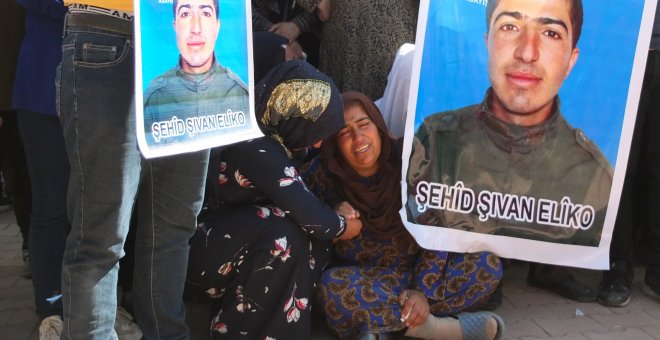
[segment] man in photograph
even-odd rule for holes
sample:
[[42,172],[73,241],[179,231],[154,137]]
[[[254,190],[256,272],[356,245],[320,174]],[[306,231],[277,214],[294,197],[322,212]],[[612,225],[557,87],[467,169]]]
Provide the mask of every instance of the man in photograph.
[[[579,53],[577,46],[581,31],[583,17],[581,0],[490,0],[486,8],[487,30],[485,37],[488,53],[488,75],[491,85],[481,103],[455,110],[434,114],[426,118],[416,134],[408,172],[408,219],[418,224],[439,226],[481,233],[519,237],[528,239],[588,246],[599,246],[612,179],[611,166],[596,145],[589,140],[581,130],[571,127],[561,113],[558,92],[578,59]],[[532,263],[527,281],[530,285],[551,290],[569,298],[581,301],[595,301],[595,292],[574,279],[565,268]],[[467,211],[453,198],[470,189],[474,195],[473,209]],[[432,191],[441,195],[433,198]]]
[[[144,94],[144,126],[148,140],[153,139],[158,145],[174,141],[186,140],[188,134],[183,134],[172,121],[185,121],[189,118],[212,116],[226,113],[230,116],[239,112],[248,113],[249,107],[249,97],[246,85],[233,73],[219,64],[214,53],[215,46],[220,27],[218,0],[173,0],[174,20],[173,24],[180,56],[176,66],[152,80]],[[229,128],[229,118],[227,122]]]

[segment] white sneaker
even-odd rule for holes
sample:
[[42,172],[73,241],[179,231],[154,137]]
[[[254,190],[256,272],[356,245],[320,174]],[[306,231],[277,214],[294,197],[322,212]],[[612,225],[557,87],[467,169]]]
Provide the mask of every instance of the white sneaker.
[[119,340],[140,340],[143,334],[137,324],[133,322],[134,318],[123,307],[118,307],[116,317],[114,328]]
[[39,340],[59,340],[63,329],[63,322],[61,317],[57,315],[52,315],[42,320],[39,327]]

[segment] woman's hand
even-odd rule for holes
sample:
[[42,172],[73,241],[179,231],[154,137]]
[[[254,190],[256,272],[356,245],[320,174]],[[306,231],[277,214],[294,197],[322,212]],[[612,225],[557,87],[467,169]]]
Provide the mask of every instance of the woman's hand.
[[352,207],[348,202],[345,201],[340,203],[335,207],[335,211],[345,219],[347,224],[346,231],[337,239],[344,240],[349,240],[355,237],[360,234],[362,227],[362,223],[359,212]]
[[354,219],[346,219],[347,224],[347,228],[346,231],[337,239],[344,240],[349,240],[354,238],[360,234],[362,227],[362,221],[358,218]]
[[339,215],[343,216],[346,220],[353,219],[359,219],[360,215],[358,211],[353,208],[347,201],[343,201],[335,206],[335,210]]
[[401,322],[405,323],[406,327],[415,327],[424,323],[428,317],[430,312],[430,309],[427,298],[420,292],[410,289],[405,289],[399,296],[399,302],[402,307],[401,316]]
[[317,14],[318,17],[321,22],[327,22],[331,17],[331,0],[320,0],[317,6],[318,11]]
[[273,32],[288,39],[289,43],[295,41],[299,36],[301,32],[300,28],[295,23],[291,22],[280,22],[273,25],[268,31]]
[[304,59],[304,53],[300,44],[296,41],[291,41],[286,45],[285,54],[285,60],[288,61],[296,59],[300,60]]

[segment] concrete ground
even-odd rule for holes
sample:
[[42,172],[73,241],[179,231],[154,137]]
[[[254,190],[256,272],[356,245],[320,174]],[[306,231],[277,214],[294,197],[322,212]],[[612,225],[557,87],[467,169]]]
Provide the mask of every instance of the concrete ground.
[[[643,269],[637,268],[631,303],[625,308],[608,308],[595,303],[578,303],[526,285],[525,280],[527,265],[521,262],[514,262],[507,267],[503,289],[503,304],[496,312],[502,316],[506,324],[505,339],[558,339],[567,340],[606,339],[660,340],[660,302],[648,297],[641,292],[641,281],[643,277]],[[21,236],[12,211],[0,212],[0,340],[38,339],[38,324],[34,309],[31,280],[23,278],[23,265],[21,257]],[[203,305],[188,304],[188,317],[194,339],[204,339],[206,332],[205,323],[209,315]],[[318,340],[329,340],[334,338],[321,325],[321,321],[317,319],[313,339]],[[581,273],[582,278],[596,287],[600,277],[597,272]]]

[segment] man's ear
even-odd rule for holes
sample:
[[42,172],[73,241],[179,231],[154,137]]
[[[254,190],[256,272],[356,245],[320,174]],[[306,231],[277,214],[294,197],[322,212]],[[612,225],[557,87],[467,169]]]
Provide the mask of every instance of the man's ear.
[[575,47],[571,52],[570,60],[569,61],[569,65],[566,72],[565,77],[566,79],[570,73],[573,67],[576,63],[578,59],[579,55],[579,48]]

